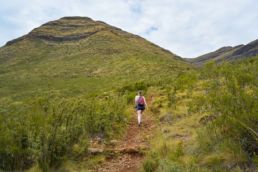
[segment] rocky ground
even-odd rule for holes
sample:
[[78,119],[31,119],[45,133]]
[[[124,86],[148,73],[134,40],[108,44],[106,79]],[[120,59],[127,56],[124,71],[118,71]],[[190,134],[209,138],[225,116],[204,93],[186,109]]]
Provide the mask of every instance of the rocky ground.
[[133,172],[138,171],[141,167],[144,157],[144,152],[149,149],[149,141],[152,136],[153,136],[154,132],[153,132],[156,127],[155,124],[153,117],[147,113],[143,115],[143,122],[142,126],[138,127],[137,122],[136,115],[133,117],[129,125],[127,132],[122,140],[118,141],[113,141],[115,145],[111,148],[105,148],[106,150],[104,151],[113,152],[115,156],[112,156],[108,157],[106,161],[102,164],[94,169],[94,171],[99,172]]

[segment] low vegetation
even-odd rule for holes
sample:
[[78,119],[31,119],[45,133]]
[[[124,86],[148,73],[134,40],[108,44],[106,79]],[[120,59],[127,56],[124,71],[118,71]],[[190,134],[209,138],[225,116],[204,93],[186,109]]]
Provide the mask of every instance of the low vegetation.
[[[105,143],[111,139],[119,138],[123,133],[131,116],[128,112],[128,105],[132,107],[131,103],[138,89],[147,91],[148,87],[158,85],[166,78],[173,78],[179,71],[190,70],[191,66],[173,54],[141,38],[101,22],[97,22],[87,18],[64,18],[44,25],[34,30],[20,39],[11,42],[0,49],[0,170],[24,170],[36,166],[44,171],[48,171],[53,168],[58,168],[68,159],[74,159],[78,161],[82,158],[88,157],[88,146],[96,137]],[[86,37],[80,33],[86,33]]]
[[147,172],[152,171],[236,171],[253,171],[257,168],[258,140],[258,124],[258,107],[257,76],[258,58],[256,58],[218,65],[212,62],[208,63],[202,68],[198,69],[196,73],[185,73],[180,76],[172,83],[169,91],[165,89],[160,89],[158,94],[163,95],[163,101],[159,100],[160,108],[158,118],[160,122],[161,131],[157,133],[157,135],[152,142],[153,149],[149,152],[143,166],[143,170]]
[[125,100],[123,97],[110,97],[105,96],[104,98],[99,97],[98,100],[94,99],[89,100],[82,98],[78,98],[66,99],[58,97],[38,97],[28,104],[22,104],[14,112],[4,112],[0,121],[0,127],[1,131],[5,131],[1,135],[0,143],[1,145],[1,168],[8,170],[23,169],[30,166],[36,160],[43,171],[47,171],[51,167],[58,167],[62,160],[68,156],[78,156],[87,153],[87,146],[89,143],[89,138],[97,136],[103,138],[108,139],[114,135],[123,131],[123,127],[127,121],[127,117],[124,112]]
[[73,166],[79,165],[89,169],[105,160],[106,154],[90,155],[88,150],[92,140],[97,139],[104,144],[109,143],[111,139],[119,139],[124,133],[132,115],[133,102],[136,90],[143,90],[149,102],[149,109],[158,122],[159,126],[151,143],[151,149],[146,152],[146,157],[141,170],[146,172],[193,171],[256,171],[258,159],[258,98],[258,57],[218,65],[214,63],[209,63],[204,67],[196,69],[191,65],[167,51],[135,35],[130,34],[101,22],[96,22],[87,18],[64,18],[57,21],[46,24],[24,37],[0,48],[0,171],[22,171],[26,170],[35,171],[56,171],[68,165]]

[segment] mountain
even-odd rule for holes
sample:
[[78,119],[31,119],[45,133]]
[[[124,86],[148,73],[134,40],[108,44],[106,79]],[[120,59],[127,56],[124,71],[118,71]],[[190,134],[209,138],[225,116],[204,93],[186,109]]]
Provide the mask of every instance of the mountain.
[[0,93],[1,97],[13,95],[15,97],[23,97],[26,95],[32,95],[36,92],[42,92],[52,90],[67,92],[89,93],[103,89],[109,90],[120,87],[124,84],[131,82],[138,82],[142,80],[154,80],[162,75],[174,75],[179,70],[188,68],[190,66],[178,56],[142,38],[100,21],[95,21],[86,17],[65,17],[58,20],[49,22],[33,30],[29,33],[21,37],[8,42],[4,46],[0,48]]
[[[258,90],[257,86],[258,66],[258,56],[240,61],[218,65],[210,64],[208,68],[201,68],[197,70],[193,65],[174,54],[142,38],[105,23],[84,17],[65,17],[58,20],[49,22],[33,30],[24,36],[8,42],[0,50],[0,171],[146,171],[256,171],[258,150],[257,137]],[[257,41],[250,44],[233,47],[224,47],[201,58],[200,64],[216,57],[219,62],[223,59],[230,60],[234,58],[246,57],[256,54]],[[142,125],[138,126],[136,113],[134,107],[134,98],[138,90],[142,90],[148,105],[142,116]]]
[[228,61],[232,61],[237,59],[241,59],[245,58],[252,57],[258,54],[258,40],[256,40],[246,45],[240,45],[233,47],[229,46],[225,47],[223,47],[213,52],[208,53],[203,55],[196,58],[191,59],[187,59],[187,61],[197,65],[201,65],[211,60],[213,60],[217,62]]
[[0,131],[6,134],[0,134],[0,171],[15,171],[22,169],[27,169],[38,165],[44,171],[49,171],[49,168],[56,167],[67,157],[73,156],[74,158],[84,156],[92,157],[89,154],[92,139],[100,138],[102,142],[107,143],[112,139],[117,138],[123,134],[133,113],[133,100],[137,90],[142,90],[146,93],[148,88],[156,89],[160,86],[170,85],[172,79],[179,74],[192,68],[192,66],[176,55],[142,38],[100,21],[95,21],[86,17],[65,17],[58,20],[49,22],[33,30],[24,36],[8,42],[0,50]]

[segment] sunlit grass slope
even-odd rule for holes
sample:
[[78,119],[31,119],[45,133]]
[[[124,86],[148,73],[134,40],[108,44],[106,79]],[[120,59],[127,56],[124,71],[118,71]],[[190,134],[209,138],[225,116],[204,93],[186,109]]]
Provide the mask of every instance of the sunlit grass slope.
[[153,171],[162,172],[178,171],[209,172],[217,171],[221,172],[232,171],[236,172],[245,171],[257,171],[258,137],[257,133],[258,129],[258,101],[257,96],[258,80],[258,56],[248,59],[221,64],[209,63],[204,67],[192,72],[188,72],[178,77],[171,82],[170,87],[148,90],[155,98],[150,105],[151,109],[155,114],[160,125],[160,129],[156,134],[152,142],[152,149],[149,153],[143,165],[143,171],[149,172]]
[[189,66],[177,56],[149,42],[138,36],[126,32],[99,21],[94,21],[88,18],[78,17],[69,17],[47,23],[18,39],[10,42],[5,46],[0,49],[0,92],[1,98],[5,97],[20,98],[51,90],[55,91],[59,91],[65,94],[77,94],[108,90],[120,87],[127,83],[140,81],[161,80],[163,76],[173,75],[179,71],[186,69]]
[[127,109],[133,107],[133,99],[138,89],[147,91],[148,87],[153,87],[169,83],[178,73],[192,69],[192,67],[174,54],[140,37],[121,30],[105,23],[82,17],[67,17],[47,23],[35,29],[26,35],[15,40],[8,42],[5,46],[0,48],[0,170],[12,171],[28,169],[32,167],[38,167],[45,172],[53,168],[58,168],[67,159],[74,159],[78,162],[83,156],[92,161],[86,163],[90,164],[95,158],[89,155],[88,148],[91,140],[97,137],[106,142],[123,134],[132,114]]

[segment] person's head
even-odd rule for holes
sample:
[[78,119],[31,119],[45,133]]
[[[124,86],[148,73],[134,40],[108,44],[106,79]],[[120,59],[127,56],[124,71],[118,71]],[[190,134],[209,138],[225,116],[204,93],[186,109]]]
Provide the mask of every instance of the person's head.
[[138,91],[138,95],[141,96],[142,95],[142,91]]

